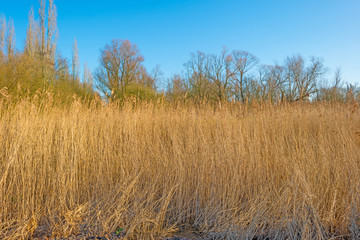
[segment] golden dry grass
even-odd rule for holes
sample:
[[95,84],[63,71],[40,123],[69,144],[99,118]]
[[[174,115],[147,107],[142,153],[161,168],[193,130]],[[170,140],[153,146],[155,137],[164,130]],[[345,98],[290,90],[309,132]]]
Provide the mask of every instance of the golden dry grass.
[[323,239],[339,236],[355,237],[359,234],[360,216],[360,136],[360,113],[348,105],[286,105],[278,107],[246,108],[239,105],[223,106],[223,108],[186,106],[175,107],[147,104],[134,108],[129,105],[120,110],[117,106],[109,105],[99,107],[85,106],[75,101],[70,109],[59,108],[23,101],[1,109],[0,125],[0,238],[18,239],[39,236],[68,236],[72,234],[105,234],[122,228],[128,239],[150,239],[194,232],[213,239],[238,238],[249,239],[266,236],[282,239]]

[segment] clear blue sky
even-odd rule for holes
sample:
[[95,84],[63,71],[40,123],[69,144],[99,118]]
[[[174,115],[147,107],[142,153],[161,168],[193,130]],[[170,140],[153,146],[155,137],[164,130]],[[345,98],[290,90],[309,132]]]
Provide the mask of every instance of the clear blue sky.
[[[100,49],[115,38],[128,39],[137,45],[145,58],[145,65],[149,71],[158,63],[166,78],[183,70],[183,64],[189,59],[190,53],[199,50],[208,53],[218,53],[224,45],[231,49],[239,49],[249,51],[260,59],[262,64],[282,63],[285,57],[295,54],[300,54],[306,57],[313,55],[324,59],[330,73],[333,73],[337,66],[341,67],[345,81],[352,83],[360,82],[360,0],[251,0],[246,1],[224,0],[134,0],[130,1],[104,0],[100,1],[70,0],[54,0],[58,10],[58,22],[59,36],[58,47],[63,55],[71,59],[71,50],[73,39],[77,38],[81,65],[86,62],[93,71],[96,67]],[[31,6],[37,11],[39,4],[38,0],[0,0],[0,12],[14,19],[18,47],[22,48],[24,42],[27,23],[27,16]]]

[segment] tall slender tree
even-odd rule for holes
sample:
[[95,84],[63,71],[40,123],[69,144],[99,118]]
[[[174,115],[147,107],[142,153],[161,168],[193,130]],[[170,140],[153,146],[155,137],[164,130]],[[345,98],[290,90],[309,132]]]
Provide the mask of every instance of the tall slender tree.
[[38,50],[41,59],[45,59],[53,65],[54,63],[56,51],[57,29],[57,20],[56,6],[53,0],[49,0],[49,5],[47,9],[47,15],[46,12],[46,0],[40,0],[39,17],[39,39],[40,37],[39,44],[39,50]]
[[73,82],[79,82],[80,80],[79,60],[78,51],[78,47],[76,38],[75,38],[73,43],[72,50],[72,78]]
[[10,60],[13,56],[15,52],[15,41],[16,43],[15,34],[15,28],[13,22],[14,21],[10,18],[8,22],[8,28],[6,38],[6,48],[8,57]]
[[6,20],[4,15],[2,13],[0,16],[0,54],[4,54],[5,41],[6,31]]
[[29,21],[28,25],[26,38],[25,45],[25,53],[32,57],[36,56],[35,55],[36,45],[35,38],[36,40],[36,33],[35,29],[36,25],[34,18],[34,11],[32,7],[31,9],[28,16],[28,21]]
[[45,26],[46,17],[45,13],[46,7],[46,1],[44,0],[40,0],[40,7],[38,11],[39,17],[39,21],[40,33],[39,31],[40,37],[39,54],[41,59],[43,59],[45,55],[45,40],[46,24]]
[[56,5],[54,4],[54,0],[49,0],[48,12],[47,21],[47,31],[46,50],[46,55],[48,60],[52,63],[54,63],[55,56],[56,50],[57,30],[57,14]]

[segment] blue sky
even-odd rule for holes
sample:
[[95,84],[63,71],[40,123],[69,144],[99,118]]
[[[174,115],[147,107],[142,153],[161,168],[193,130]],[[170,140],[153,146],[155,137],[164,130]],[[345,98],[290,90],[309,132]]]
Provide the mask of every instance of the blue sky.
[[[300,54],[306,57],[312,56],[323,57],[325,65],[329,68],[329,73],[333,73],[337,67],[341,67],[344,80],[351,83],[360,82],[360,0],[255,0],[242,1],[228,0],[154,0],[150,1],[140,0],[127,1],[105,0],[100,1],[68,0],[55,0],[58,12],[58,24],[59,34],[58,47],[64,57],[71,58],[71,51],[73,40],[77,38],[81,65],[86,61],[91,70],[96,69],[100,49],[115,38],[128,39],[137,45],[145,58],[145,65],[149,71],[159,64],[165,78],[182,71],[184,63],[189,59],[190,53],[198,50],[208,53],[218,53],[224,45],[230,49],[237,49],[249,51],[260,59],[260,64],[272,64],[276,62],[281,64],[286,57],[296,54]],[[18,48],[22,48],[25,38],[28,13],[32,5],[36,13],[39,5],[38,0],[20,0],[14,1],[0,0],[0,12],[14,20]]]

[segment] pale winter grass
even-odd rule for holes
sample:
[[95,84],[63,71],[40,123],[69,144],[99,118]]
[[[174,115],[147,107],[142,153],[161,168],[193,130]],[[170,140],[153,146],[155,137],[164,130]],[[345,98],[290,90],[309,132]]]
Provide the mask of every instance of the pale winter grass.
[[45,104],[35,106],[29,101],[23,101],[0,111],[0,238],[16,239],[33,237],[106,234],[121,229],[128,239],[157,239],[174,235],[194,233],[212,239],[248,239],[269,237],[280,239],[326,239],[338,236],[357,238],[359,233],[360,215],[360,135],[360,115],[356,108],[346,105],[286,105],[278,107],[258,107],[248,108],[238,105],[218,107],[203,106],[198,108],[194,106],[173,107],[148,104],[135,108],[127,105],[121,110],[116,106],[87,107],[75,101],[70,109],[61,109]]

